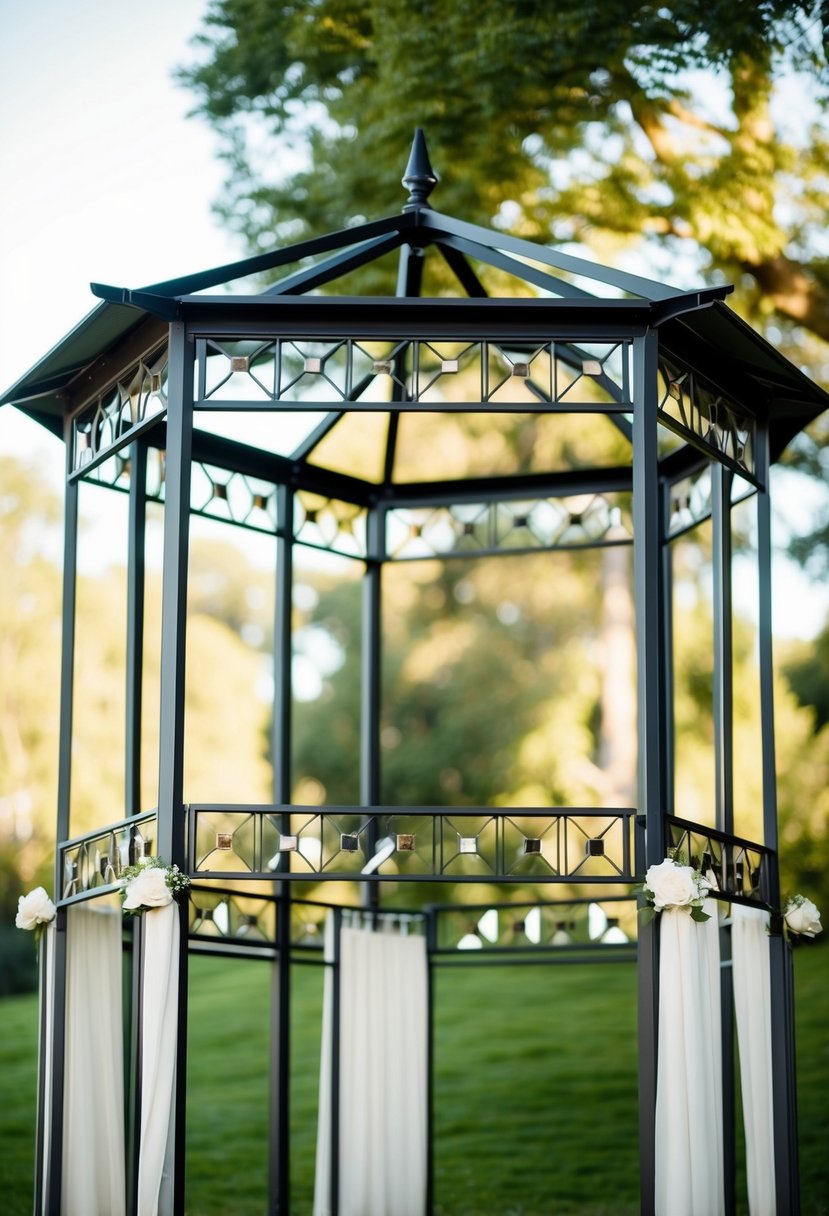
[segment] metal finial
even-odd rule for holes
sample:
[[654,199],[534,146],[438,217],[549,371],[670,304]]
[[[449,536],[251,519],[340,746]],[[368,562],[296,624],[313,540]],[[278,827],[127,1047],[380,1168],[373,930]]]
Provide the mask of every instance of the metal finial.
[[422,128],[418,127],[415,132],[408,163],[402,181],[403,186],[410,192],[403,211],[428,206],[428,198],[432,190],[439,180],[430,163],[425,137]]

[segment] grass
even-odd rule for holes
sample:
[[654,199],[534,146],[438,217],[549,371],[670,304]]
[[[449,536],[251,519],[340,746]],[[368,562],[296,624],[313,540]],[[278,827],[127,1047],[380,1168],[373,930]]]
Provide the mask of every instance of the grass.
[[[622,966],[520,967],[509,965],[496,970],[474,966],[445,968],[436,977],[435,1194],[437,1216],[633,1216],[638,1210],[635,1005],[635,968]],[[190,1216],[261,1216],[267,1191],[266,1129],[268,1116],[270,971],[266,965],[197,957],[192,960],[188,1082],[187,1194]],[[829,1216],[829,1160],[824,1147],[829,1109],[829,951],[821,945],[799,950],[796,959],[802,1216]],[[0,1184],[5,1216],[26,1216],[31,1212],[36,1056],[36,997],[0,999]],[[292,1216],[307,1216],[312,1206],[322,980],[320,968],[296,967],[292,983]]]

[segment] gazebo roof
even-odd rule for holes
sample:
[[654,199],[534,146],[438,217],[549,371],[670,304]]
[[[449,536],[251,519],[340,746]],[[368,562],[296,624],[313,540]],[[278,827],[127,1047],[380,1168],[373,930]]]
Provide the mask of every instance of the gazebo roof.
[[[411,194],[401,214],[371,221],[215,268],[135,289],[92,284],[91,291],[102,301],[0,397],[0,405],[12,403],[59,435],[68,399],[74,399],[92,365],[110,350],[162,338],[168,322],[208,320],[230,313],[240,320],[286,315],[279,300],[288,297],[293,311],[315,319],[360,316],[369,325],[373,316],[388,323],[390,306],[437,312],[447,320],[461,308],[481,323],[532,319],[533,326],[577,320],[612,326],[659,327],[662,346],[671,354],[701,371],[721,389],[739,397],[754,414],[769,421],[773,460],[800,430],[829,407],[829,396],[724,303],[731,286],[686,291],[437,212],[428,205],[427,197],[435,181],[421,131],[417,132],[404,179]],[[465,293],[463,297],[375,297],[331,294],[331,283],[403,246],[420,253],[440,255]],[[475,268],[476,263],[508,275],[522,296],[490,297]],[[255,275],[257,279],[293,267],[255,294],[210,294]]]

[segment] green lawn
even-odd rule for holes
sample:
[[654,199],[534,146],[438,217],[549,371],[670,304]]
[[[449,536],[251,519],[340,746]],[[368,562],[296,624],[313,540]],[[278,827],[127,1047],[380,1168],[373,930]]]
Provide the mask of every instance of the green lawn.
[[[635,1009],[635,969],[621,965],[509,967],[453,967],[439,971],[436,981],[436,1212],[443,1216],[625,1216],[638,1211]],[[192,959],[187,1182],[188,1208],[192,1216],[261,1216],[267,1183],[266,1138],[270,1049],[267,1028],[270,977],[266,965],[198,958]],[[799,950],[796,959],[803,1216],[829,1216],[829,1157],[824,1148],[829,1116],[829,952],[823,945]],[[31,1211],[36,1031],[36,998],[17,997],[0,1000],[0,1188],[5,1216],[25,1216]],[[310,1214],[313,1183],[322,978],[319,968],[296,967],[293,980],[292,1216]]]

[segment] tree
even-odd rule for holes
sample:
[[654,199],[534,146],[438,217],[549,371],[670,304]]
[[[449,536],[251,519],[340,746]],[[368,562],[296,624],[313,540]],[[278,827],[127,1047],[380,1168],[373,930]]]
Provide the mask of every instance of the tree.
[[[737,277],[745,304],[829,340],[829,265],[821,238],[829,196],[829,141],[826,123],[828,6],[815,0],[773,0],[735,5],[729,0],[680,0],[670,5],[614,0],[564,0],[553,7],[539,0],[493,5],[483,0],[421,4],[417,11],[383,0],[316,0],[275,6],[268,0],[213,0],[196,43],[201,60],[179,73],[198,98],[196,110],[220,132],[231,173],[221,212],[253,245],[341,226],[342,218],[399,208],[401,196],[390,167],[398,165],[415,124],[426,127],[436,164],[444,173],[440,206],[484,223],[494,220],[538,241],[643,240],[707,273]],[[304,166],[286,171],[281,152],[308,148]]]
[[[681,0],[665,5],[633,0],[526,0],[495,5],[484,0],[424,1],[416,9],[382,0],[306,0],[284,5],[267,0],[212,0],[196,45],[197,60],[178,74],[197,97],[196,111],[219,132],[230,173],[218,212],[256,250],[399,209],[402,199],[395,175],[415,125],[424,125],[441,182],[437,206],[471,220],[503,226],[533,241],[587,245],[601,258],[629,258],[635,251],[651,273],[688,286],[702,278],[735,283],[734,305],[820,383],[829,384],[829,267],[824,225],[829,203],[829,5],[826,0]],[[829,430],[824,417],[801,436],[786,458],[806,474],[824,477]],[[829,503],[821,520],[791,551],[816,566],[829,564]],[[360,272],[367,290],[388,290],[395,270],[390,261]],[[424,290],[439,294],[447,286],[439,268]]]

